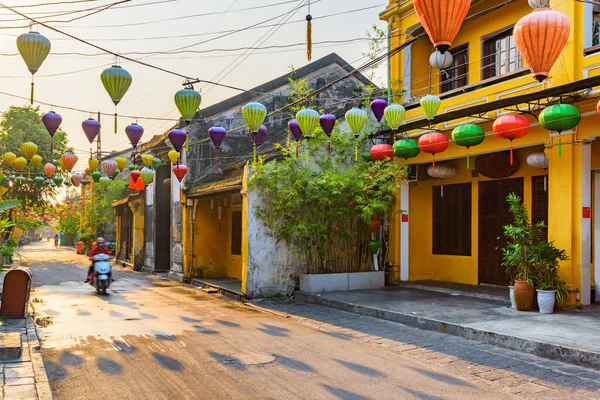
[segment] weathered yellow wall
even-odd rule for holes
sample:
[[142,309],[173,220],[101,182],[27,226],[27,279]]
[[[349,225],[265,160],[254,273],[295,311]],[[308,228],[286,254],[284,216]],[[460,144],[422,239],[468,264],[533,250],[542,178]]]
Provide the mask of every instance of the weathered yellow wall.
[[144,214],[144,205],[145,201],[144,198],[138,198],[128,203],[133,215],[133,232],[132,239],[133,243],[132,247],[133,257],[133,262],[134,269],[139,270],[142,268],[144,260],[144,251],[145,247],[144,234],[144,223],[145,219]]

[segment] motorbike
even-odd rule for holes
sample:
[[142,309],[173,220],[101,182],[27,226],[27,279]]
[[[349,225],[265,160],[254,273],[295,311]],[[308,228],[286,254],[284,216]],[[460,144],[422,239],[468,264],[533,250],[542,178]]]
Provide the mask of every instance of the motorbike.
[[96,254],[92,259],[94,266],[94,270],[93,275],[90,280],[90,285],[94,286],[98,293],[105,295],[107,290],[110,285],[112,269],[111,265],[109,261],[111,256],[104,254]]

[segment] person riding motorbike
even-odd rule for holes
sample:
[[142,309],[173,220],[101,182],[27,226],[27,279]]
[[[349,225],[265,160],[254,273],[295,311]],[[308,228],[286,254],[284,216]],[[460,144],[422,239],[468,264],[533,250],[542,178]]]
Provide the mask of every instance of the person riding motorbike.
[[[110,256],[112,255],[110,251],[106,246],[105,239],[100,236],[96,241],[96,246],[90,251],[89,256],[90,260],[96,255],[101,254],[105,254]],[[87,284],[90,280],[90,276],[93,271],[94,273],[94,263],[93,260],[88,270],[87,276],[85,282]],[[109,280],[113,281],[111,274],[109,274]]]
[[56,248],[57,246],[58,248],[59,238],[58,234],[55,234],[54,239],[54,244]]

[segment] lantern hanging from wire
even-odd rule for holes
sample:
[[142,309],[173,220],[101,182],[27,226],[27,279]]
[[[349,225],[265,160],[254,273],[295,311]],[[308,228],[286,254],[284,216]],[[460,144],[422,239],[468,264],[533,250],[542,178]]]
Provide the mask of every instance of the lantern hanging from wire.
[[385,108],[384,115],[385,119],[390,127],[394,132],[397,131],[400,126],[404,121],[406,112],[405,108],[399,104],[390,104]]
[[82,128],[90,144],[90,157],[92,157],[92,145],[94,141],[99,133],[101,128],[101,123],[92,118],[82,121]]
[[134,170],[130,172],[130,176],[134,183],[136,183],[139,178],[141,173],[140,170]]
[[101,176],[99,180],[100,185],[104,188],[106,188],[110,185],[111,179],[107,176]]
[[118,167],[117,162],[111,159],[106,160],[102,161],[102,168],[105,173],[108,177],[112,177],[114,173],[117,169]]
[[355,161],[358,161],[358,140],[362,131],[365,127],[368,119],[368,115],[365,111],[355,107],[346,112],[345,119],[353,134],[355,139]]
[[425,114],[431,125],[434,121],[434,119],[440,107],[441,103],[441,99],[433,94],[428,94],[420,100],[420,104]]
[[562,156],[562,139],[560,135],[564,131],[574,129],[579,123],[581,119],[581,115],[578,109],[574,106],[570,104],[557,104],[546,107],[541,113],[538,118],[541,126],[548,131],[555,131],[559,133],[558,144],[558,155]]
[[95,171],[91,173],[92,180],[96,183],[98,183],[100,178],[101,176],[102,178],[102,173],[99,171]]
[[101,80],[105,89],[108,93],[115,107],[114,120],[114,133],[116,134],[118,129],[117,122],[117,106],[125,95],[132,83],[132,76],[123,68],[117,65],[114,65],[104,70],[101,75]]
[[370,103],[370,107],[373,114],[378,124],[378,129],[377,134],[379,138],[380,136],[381,124],[381,121],[384,115],[385,110],[388,106],[388,102],[382,99],[375,99]]
[[386,144],[377,144],[370,148],[369,152],[371,160],[377,161],[388,160],[392,160],[394,155],[392,145]]
[[50,163],[46,163],[44,167],[44,170],[48,178],[51,178],[54,173],[56,169],[56,167],[54,164]]
[[485,133],[482,127],[478,125],[474,124],[465,124],[457,127],[453,130],[452,135],[452,139],[457,145],[461,146],[466,147],[467,151],[466,162],[466,168],[470,170],[470,155],[468,151],[470,147],[478,145],[482,143],[485,138]]
[[[215,172],[218,173],[219,171],[219,150],[228,131],[222,127],[214,126],[208,129],[208,134],[215,148],[216,152],[216,163]],[[180,182],[182,180],[178,178]]]
[[30,104],[33,105],[34,99],[34,84],[33,77],[39,69],[51,50],[51,43],[47,38],[38,32],[30,31],[30,32],[19,35],[17,39],[17,47],[20,54],[26,64],[28,69],[32,76],[30,96]]
[[421,136],[418,141],[418,144],[421,151],[432,154],[433,159],[431,167],[433,172],[435,172],[435,155],[444,151],[448,148],[449,142],[448,138],[440,132],[436,131],[432,131]]
[[296,160],[298,160],[299,156],[299,151],[300,143],[303,139],[303,134],[301,129],[296,119],[291,119],[293,120],[288,121],[288,128],[293,137],[296,142]]
[[148,186],[153,181],[155,173],[151,168],[145,167],[140,171],[140,176],[145,186]]
[[184,130],[178,129],[177,128],[171,130],[168,135],[169,140],[177,152],[180,152],[186,142],[187,138],[187,134]]
[[70,152],[66,152],[61,158],[62,163],[64,167],[67,171],[71,172],[78,160],[78,156]]
[[571,29],[569,19],[566,15],[548,8],[538,8],[529,14],[521,18],[515,25],[513,29],[513,35],[516,46],[523,57],[534,78],[540,82],[547,78],[552,67],[558,59],[569,37]]
[[144,132],[144,128],[136,123],[131,123],[133,124],[128,125],[125,129],[126,134],[134,150],[136,149],[138,144],[141,139]]
[[262,103],[252,102],[245,105],[242,109],[242,115],[247,125],[254,142],[254,159],[257,160],[257,146],[256,141],[254,137],[258,132],[267,116],[267,109]]
[[[532,167],[547,170],[549,165],[549,161],[547,157],[543,151],[537,151],[529,154],[526,159],[527,164]],[[547,175],[544,175],[544,191],[547,191]]]
[[40,187],[42,186],[44,182],[44,178],[40,176],[38,176],[34,178],[34,182],[35,186]]
[[49,111],[51,112],[45,113],[42,117],[42,121],[48,132],[51,137],[51,154],[53,151],[53,137],[62,122],[62,117],[57,113],[53,111]]
[[162,160],[160,158],[156,157],[154,157],[151,164],[152,169],[157,170],[160,165],[162,164]]
[[495,120],[493,126],[493,131],[495,135],[503,139],[508,139],[510,142],[510,164],[512,165],[514,160],[513,151],[513,140],[524,137],[529,132],[530,124],[525,116],[518,114],[511,114],[502,116]]
[[83,177],[80,173],[76,173],[72,175],[71,180],[72,182],[75,187],[79,187],[83,179]]
[[319,124],[319,113],[315,110],[308,108],[306,108],[301,110],[296,113],[296,119],[306,141],[306,150],[305,154],[306,158],[307,165],[309,161],[309,140],[313,137],[314,131]]
[[57,187],[60,187],[64,180],[65,179],[61,176],[56,176],[53,178],[52,179],[54,183]]
[[407,159],[416,157],[420,153],[420,149],[417,141],[412,139],[404,138],[402,139],[398,140],[394,143],[392,151],[396,157]]
[[37,168],[41,165],[42,161],[42,157],[40,155],[36,154],[34,155],[33,155],[30,161],[33,168]]
[[168,152],[168,156],[172,164],[177,164],[178,161],[180,156],[179,152],[175,150],[171,150]]
[[179,182],[181,182],[185,176],[188,170],[188,168],[183,164],[176,164],[173,168],[173,172]]
[[127,159],[123,157],[118,157],[113,160],[117,163],[117,165],[119,170],[123,171],[126,167],[127,163]]
[[[254,146],[255,150],[256,150],[258,146],[262,144],[267,135],[267,129],[265,125],[261,125],[258,131],[253,135],[252,135],[254,143]],[[255,161],[258,161],[258,156],[256,151],[255,152],[256,156],[255,157]]]
[[26,159],[23,157],[17,157],[14,162],[15,168],[19,171],[23,171],[27,163],[27,159]]
[[471,0],[413,0],[414,8],[424,29],[428,35],[433,45],[443,54],[451,47],[453,41],[458,33],[465,18],[471,6]]
[[153,159],[154,159],[153,155],[149,154],[145,154],[141,156],[143,164],[147,167],[151,167]]
[[14,163],[17,157],[15,153],[11,152],[5,152],[3,156],[4,163],[9,167],[13,166]]
[[20,147],[23,154],[27,160],[31,160],[32,157],[36,154],[38,150],[38,146],[34,143],[29,141],[24,143]]
[[90,170],[90,171],[94,171],[98,168],[99,162],[99,160],[95,158],[90,157],[88,160],[88,166]]
[[174,97],[174,101],[176,106],[179,111],[182,118],[186,124],[189,124],[195,115],[201,103],[201,97],[200,93],[194,90],[192,84],[186,84],[187,86],[180,90],[175,93]]
[[335,115],[331,114],[325,114],[319,117],[319,123],[321,127],[327,136],[328,138],[327,142],[328,146],[328,155],[332,154],[331,153],[331,143],[330,138],[336,123],[336,119]]
[[444,70],[450,67],[453,63],[453,54],[448,51],[442,54],[440,51],[434,51],[431,55],[429,59],[430,65],[434,68],[436,68],[440,70]]
[[440,189],[440,194],[443,199],[444,196],[443,183],[443,179],[449,178],[455,176],[457,171],[455,167],[447,164],[438,164],[437,168],[434,169],[431,165],[427,169],[428,175],[433,178],[442,180],[442,183]]

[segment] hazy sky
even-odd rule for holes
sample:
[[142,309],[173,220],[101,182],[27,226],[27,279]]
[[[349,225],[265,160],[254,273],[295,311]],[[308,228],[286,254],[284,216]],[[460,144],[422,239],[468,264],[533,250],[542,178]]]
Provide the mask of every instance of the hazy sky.
[[[270,19],[265,25],[281,23],[283,16],[307,1],[265,0],[132,0],[99,13],[73,22],[61,22],[90,12],[48,18],[48,13],[87,9],[110,4],[118,0],[90,0],[73,4],[17,8],[32,17],[45,17],[49,24],[66,32],[118,53],[168,51],[212,39],[208,42],[192,46],[188,50],[201,51],[242,47],[286,45],[305,42],[307,6],[302,7],[274,33],[270,28],[253,29],[219,38],[223,31],[236,30]],[[113,113],[114,107],[100,80],[101,71],[112,64],[114,57],[110,55],[88,56],[81,54],[100,54],[98,50],[40,26],[38,30],[52,41],[52,51],[35,77],[35,100],[93,111]],[[305,45],[290,48],[256,50],[228,75],[220,75],[243,51],[153,55],[133,54],[129,56],[190,76],[248,89],[288,72],[291,66],[300,67],[307,63]],[[377,17],[385,9],[386,0],[311,0],[311,13],[313,17],[313,42],[365,38],[372,25],[385,26]],[[177,119],[178,114],[173,101],[173,94],[182,87],[182,78],[123,60],[119,63],[133,75],[133,83],[118,108],[119,114]],[[0,91],[28,97],[31,77],[16,49],[16,36],[28,30],[26,21],[7,10],[0,9],[0,52],[2,59],[0,70]],[[63,126],[80,159],[88,158],[89,144],[81,129],[81,122],[91,114],[54,108],[63,118]],[[313,61],[334,51],[355,67],[366,61],[360,56],[369,49],[366,40],[344,44],[316,44],[313,49]],[[119,118],[119,134],[113,134],[113,117],[102,117],[103,150],[123,149],[129,145],[124,130],[126,125],[135,121],[129,118]],[[202,89],[202,108],[223,100],[240,92],[199,83],[195,88]],[[145,128],[144,141],[170,127],[175,121],[152,121],[139,119],[138,123]],[[0,94],[0,111],[12,105],[27,105],[28,101]],[[56,2],[61,0],[6,0],[9,5],[20,6]],[[373,6],[371,9],[318,19],[320,17]],[[50,106],[40,106],[43,112],[50,111]],[[255,10],[235,11],[259,6]],[[188,38],[172,36],[194,35]],[[207,16],[191,15],[213,13]],[[61,55],[55,53],[81,53]]]

